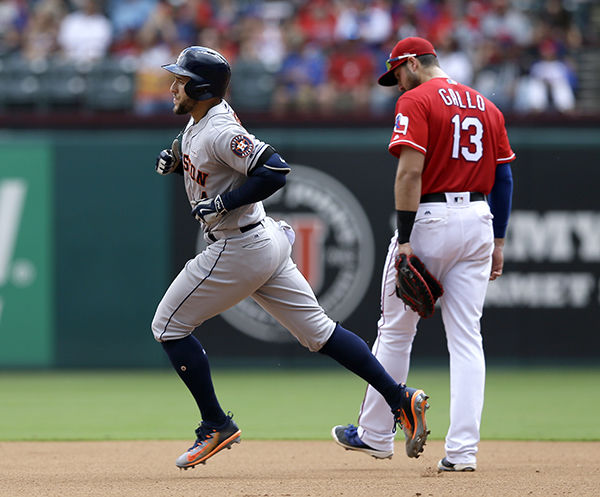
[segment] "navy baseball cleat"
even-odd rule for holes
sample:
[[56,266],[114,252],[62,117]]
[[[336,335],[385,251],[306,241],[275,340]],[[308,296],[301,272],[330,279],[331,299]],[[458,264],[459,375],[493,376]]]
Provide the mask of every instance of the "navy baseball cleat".
[[331,432],[334,441],[347,450],[353,450],[362,452],[378,459],[391,459],[393,455],[393,451],[384,451],[375,449],[364,443],[359,437],[357,433],[357,427],[351,424],[344,426],[340,425],[333,427]]
[[428,436],[430,432],[427,428],[426,422],[425,413],[429,406],[427,402],[428,397],[423,390],[410,388],[403,385],[404,390],[399,408],[392,409],[396,423],[400,425],[404,431],[406,452],[409,457],[418,458],[423,449]]
[[476,470],[476,463],[452,463],[448,461],[446,457],[442,458],[437,464],[438,472],[446,471],[451,472],[472,472]]
[[193,446],[176,459],[176,466],[186,470],[200,464],[205,464],[206,460],[225,448],[231,449],[232,445],[241,441],[241,431],[233,421],[229,415],[227,421],[222,427],[216,428],[211,427],[203,422],[199,426],[195,431],[197,438]]

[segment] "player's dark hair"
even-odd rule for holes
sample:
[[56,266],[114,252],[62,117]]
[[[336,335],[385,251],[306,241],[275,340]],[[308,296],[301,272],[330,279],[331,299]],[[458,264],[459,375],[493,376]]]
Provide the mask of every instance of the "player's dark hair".
[[425,54],[416,57],[420,62],[423,67],[439,66],[439,62],[436,56],[432,54]]

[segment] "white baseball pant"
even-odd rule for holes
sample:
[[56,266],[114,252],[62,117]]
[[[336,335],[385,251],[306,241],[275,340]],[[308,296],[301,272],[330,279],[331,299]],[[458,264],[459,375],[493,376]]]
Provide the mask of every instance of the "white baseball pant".
[[304,277],[290,258],[293,232],[287,223],[277,222],[267,216],[259,226],[245,233],[234,230],[227,233],[219,232],[217,241],[208,245],[205,250],[189,261],[171,284],[157,308],[152,324],[153,333],[157,342],[183,338],[208,319],[217,315],[250,296],[280,323],[292,333],[302,345],[313,351],[318,351],[329,339],[336,325],[325,313],[318,303],[313,291]]
[[[444,285],[444,295],[439,299],[450,358],[450,424],[445,443],[446,456],[454,463],[475,463],[480,436],[479,431],[484,398],[485,362],[480,329],[480,321],[491,268],[491,256],[493,249],[492,215],[486,201],[470,202],[468,194],[446,193],[447,203],[424,203],[419,206],[410,240],[414,252],[426,265],[430,272]],[[418,314],[407,308],[395,294],[395,277],[394,261],[397,251],[396,235],[389,245],[382,281],[382,312],[378,325],[378,336],[373,347],[373,353],[396,382],[407,382],[412,345],[419,319]],[[393,451],[394,435],[392,431],[394,420],[387,404],[380,394],[369,386],[360,411],[358,435],[367,444],[382,451]]]

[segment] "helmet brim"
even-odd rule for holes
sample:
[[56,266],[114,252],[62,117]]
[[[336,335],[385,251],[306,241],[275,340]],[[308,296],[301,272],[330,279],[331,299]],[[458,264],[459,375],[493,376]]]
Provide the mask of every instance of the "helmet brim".
[[163,65],[161,67],[171,73],[181,76],[186,76],[191,78],[195,78],[198,76],[193,73],[189,71],[174,63],[175,64],[171,64]]

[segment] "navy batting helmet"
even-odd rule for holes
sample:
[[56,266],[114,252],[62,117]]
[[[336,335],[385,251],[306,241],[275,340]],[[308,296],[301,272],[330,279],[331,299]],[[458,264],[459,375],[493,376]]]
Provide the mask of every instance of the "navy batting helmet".
[[183,50],[178,57],[176,63],[162,66],[165,70],[177,75],[190,77],[184,88],[187,95],[194,100],[206,100],[211,98],[224,96],[229,83],[231,72],[230,66],[226,59],[218,52],[209,48],[198,46],[192,46]]

